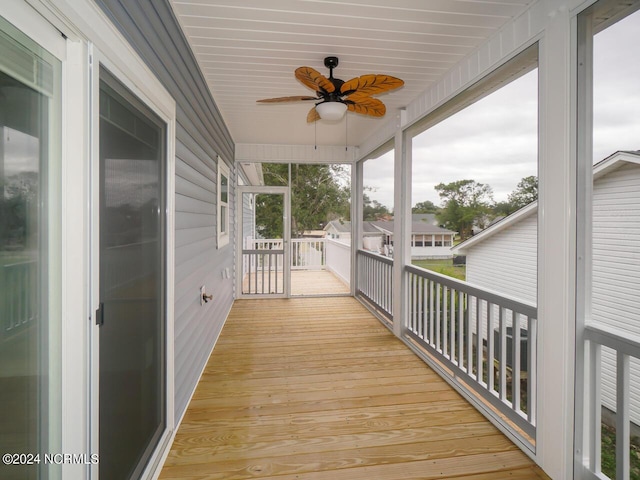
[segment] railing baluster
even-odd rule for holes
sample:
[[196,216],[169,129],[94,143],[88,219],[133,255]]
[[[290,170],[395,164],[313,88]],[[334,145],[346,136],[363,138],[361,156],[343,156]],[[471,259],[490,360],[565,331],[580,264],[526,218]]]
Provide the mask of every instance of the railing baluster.
[[589,457],[591,470],[597,473],[601,472],[601,380],[601,358],[602,349],[601,345],[595,342],[589,342],[590,358],[590,366],[591,376],[589,384],[589,403],[591,407],[589,414],[590,418],[589,425],[590,429],[588,437],[594,439],[589,446]]
[[476,378],[479,383],[483,384],[483,360],[482,356],[483,350],[483,345],[482,341],[483,337],[482,330],[482,315],[481,308],[483,304],[479,297],[476,297],[476,357]]
[[617,351],[617,370],[616,393],[616,479],[629,480],[630,476],[630,390],[629,386],[630,376],[630,357],[622,352]]
[[537,412],[535,399],[537,395],[537,377],[536,373],[537,357],[537,319],[529,317],[527,317],[528,324],[527,351],[528,356],[527,373],[527,409],[528,419],[531,423],[535,422]]
[[434,340],[434,283],[431,279],[427,280],[429,287],[429,342],[432,346],[434,343],[433,338]]
[[464,349],[464,334],[465,330],[464,325],[465,306],[467,294],[462,291],[459,291],[458,296],[459,305],[458,306],[458,366],[464,370],[464,362],[465,358]]
[[507,382],[506,347],[506,329],[505,308],[501,306],[499,309],[499,335],[500,349],[499,368],[500,382],[499,391],[500,399],[506,402],[507,398]]
[[467,372],[471,377],[473,374],[473,340],[471,328],[472,320],[472,308],[474,301],[474,297],[468,294],[467,299],[467,307],[465,323],[466,325],[466,332],[465,338],[467,350]]
[[512,350],[513,354],[512,371],[513,387],[512,385],[513,405],[514,410],[518,411],[521,409],[520,404],[520,379],[521,375],[520,368],[520,355],[521,351],[520,338],[520,327],[519,314],[513,311]]
[[449,345],[449,357],[452,362],[454,361],[456,353],[456,346],[455,342],[456,338],[456,304],[457,290],[451,288],[450,293],[450,297],[451,301],[449,319],[449,330],[450,334]]
[[[279,292],[278,281],[278,260],[280,256],[276,256],[275,268],[274,275],[275,291],[278,292]],[[284,276],[283,278],[283,286],[284,284]],[[283,269],[284,272],[284,265],[282,265]]]
[[445,285],[443,288],[443,299],[442,303],[443,307],[442,324],[442,353],[446,356],[448,356],[448,289]]
[[428,283],[426,280],[417,275],[415,276],[418,286],[418,293],[422,297],[417,301],[421,307],[422,312],[418,319],[417,332],[415,333],[423,339],[427,338],[428,335],[426,326],[428,313],[428,293],[426,290]]
[[435,285],[436,294],[435,305],[436,303],[435,322],[435,343],[437,351],[441,351],[441,340],[440,336],[441,332],[441,293],[442,287],[439,283]]
[[494,317],[493,319],[494,304],[487,302],[487,364],[488,388],[490,392],[494,392],[494,337],[493,333],[494,329],[493,324]]
[[[272,266],[272,262],[273,254],[269,253],[268,260],[269,269],[268,282],[268,291],[270,294],[272,290],[271,287],[271,282],[272,272],[271,274]],[[277,263],[277,259],[276,257],[276,261]]]

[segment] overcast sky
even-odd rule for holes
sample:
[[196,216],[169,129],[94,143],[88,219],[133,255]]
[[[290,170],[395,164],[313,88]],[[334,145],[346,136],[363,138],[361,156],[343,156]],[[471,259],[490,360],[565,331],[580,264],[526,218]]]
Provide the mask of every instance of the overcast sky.
[[[523,177],[537,174],[537,68],[413,139],[413,180],[412,205],[428,199],[440,206],[441,200],[433,187],[437,184],[469,179],[488,184],[493,188],[495,202],[505,200]],[[640,53],[637,46],[640,42],[640,11],[596,35],[594,44],[594,163],[619,150],[640,150]],[[377,159],[366,162],[364,171],[364,185],[373,188],[367,195],[392,209],[393,204],[393,151]]]

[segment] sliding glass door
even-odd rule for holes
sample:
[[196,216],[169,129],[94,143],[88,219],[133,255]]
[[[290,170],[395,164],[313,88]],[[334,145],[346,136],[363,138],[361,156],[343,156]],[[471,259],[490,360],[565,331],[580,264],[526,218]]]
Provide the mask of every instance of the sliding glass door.
[[100,308],[97,318],[100,325],[99,358],[99,424],[100,478],[113,479],[138,478],[158,443],[166,424],[166,303],[165,299],[166,269],[165,207],[166,203],[166,124],[104,68],[100,73],[100,266]]

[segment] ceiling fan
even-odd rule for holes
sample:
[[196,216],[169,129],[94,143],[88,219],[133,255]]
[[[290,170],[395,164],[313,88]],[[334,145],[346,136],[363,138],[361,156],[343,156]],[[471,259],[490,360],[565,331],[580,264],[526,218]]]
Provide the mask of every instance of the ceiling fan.
[[403,80],[388,75],[374,74],[363,75],[346,81],[333,77],[333,69],[338,66],[339,61],[337,57],[331,56],[324,59],[324,65],[330,70],[329,79],[311,67],[302,66],[295,70],[295,77],[302,83],[316,92],[316,96],[296,96],[282,97],[258,100],[261,103],[269,103],[303,101],[313,101],[318,102],[309,112],[307,116],[307,122],[314,122],[319,119],[334,120],[340,120],[347,110],[358,113],[375,117],[385,116],[386,108],[383,102],[371,96],[398,88],[404,85]]

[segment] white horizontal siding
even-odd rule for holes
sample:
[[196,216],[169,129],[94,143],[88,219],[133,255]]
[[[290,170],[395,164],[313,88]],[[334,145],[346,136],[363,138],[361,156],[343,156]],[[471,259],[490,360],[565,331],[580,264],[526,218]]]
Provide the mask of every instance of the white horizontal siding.
[[[592,320],[609,325],[621,331],[640,335],[640,311],[637,300],[640,289],[640,165],[627,163],[620,168],[597,180],[594,186],[593,215],[593,257]],[[615,412],[616,362],[615,355],[609,349],[603,349],[602,360],[602,382],[601,387],[603,404]],[[634,423],[640,424],[640,362],[633,359],[631,363],[631,418]]]
[[468,282],[518,299],[528,303],[536,304],[537,284],[537,216],[535,213],[498,234],[492,236],[470,248],[467,255],[466,278]]

